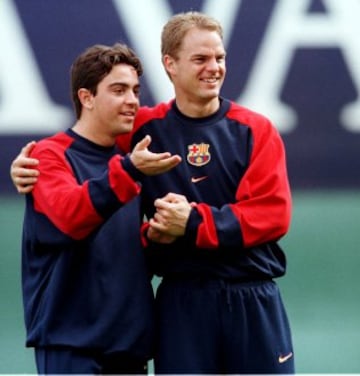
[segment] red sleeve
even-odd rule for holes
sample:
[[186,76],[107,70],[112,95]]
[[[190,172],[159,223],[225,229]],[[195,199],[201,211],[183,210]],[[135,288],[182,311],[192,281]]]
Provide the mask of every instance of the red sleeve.
[[285,151],[283,143],[278,132],[267,119],[260,117],[256,119],[256,126],[252,127],[253,141],[253,148],[249,166],[239,184],[236,194],[236,202],[227,204],[219,209],[210,206],[205,203],[197,204],[196,209],[202,219],[198,227],[196,241],[198,247],[207,248],[217,248],[223,245],[217,235],[217,229],[221,228],[222,233],[228,232],[228,236],[222,236],[228,243],[237,230],[234,221],[238,223],[242,241],[244,247],[251,247],[264,243],[277,240],[287,233],[291,218],[291,196],[287,173]]
[[[104,219],[99,213],[94,205],[94,201],[90,194],[89,187],[93,179],[86,180],[83,184],[78,184],[71,167],[64,156],[65,142],[71,143],[72,139],[65,136],[62,145],[46,140],[39,142],[33,151],[31,156],[40,161],[38,168],[40,173],[37,184],[35,186],[33,192],[35,210],[42,213],[47,216],[52,223],[62,232],[75,239],[80,239],[85,237],[91,233],[96,227],[103,223]],[[140,193],[140,188],[129,176],[126,172],[122,169],[119,156],[115,156],[109,162],[109,169],[102,177],[96,178],[96,186],[107,185],[103,192],[112,191],[121,203],[125,203],[135,196]]]
[[289,228],[291,217],[291,196],[287,173],[285,152],[283,143],[277,130],[269,124],[264,124],[264,129],[254,129],[254,147],[249,167],[242,180],[238,188],[236,195],[236,204],[231,205],[231,208],[238,219],[240,223],[244,244],[247,247],[271,241],[277,240],[287,233]]

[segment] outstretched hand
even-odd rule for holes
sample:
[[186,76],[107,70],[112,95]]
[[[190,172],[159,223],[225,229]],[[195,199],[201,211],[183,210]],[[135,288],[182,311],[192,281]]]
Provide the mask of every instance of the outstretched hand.
[[151,137],[148,135],[135,145],[133,150],[130,155],[130,158],[135,167],[139,170],[144,174],[150,176],[160,174],[166,172],[170,170],[176,166],[181,162],[181,157],[178,155],[172,155],[168,152],[158,153],[154,153],[148,150],[148,146],[150,145],[151,141]]
[[23,194],[31,192],[36,182],[39,175],[39,171],[36,168],[40,162],[36,159],[29,157],[31,152],[36,144],[36,141],[31,141],[23,147],[18,155],[13,161],[10,168],[10,174],[12,181],[16,188],[18,192]]

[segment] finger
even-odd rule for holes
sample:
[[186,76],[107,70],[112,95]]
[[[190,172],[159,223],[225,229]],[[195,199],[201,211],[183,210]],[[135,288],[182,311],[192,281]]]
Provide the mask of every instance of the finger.
[[37,169],[31,168],[24,168],[16,167],[18,168],[13,168],[11,174],[13,176],[14,180],[21,178],[34,178],[38,177],[40,173],[39,172]]
[[35,178],[39,176],[40,174],[39,170],[32,168],[21,168],[20,171],[20,176],[30,178]]
[[17,191],[22,194],[31,192],[34,188],[34,183],[32,183],[26,184],[28,183],[21,184],[14,181],[13,183]]
[[147,232],[147,236],[150,240],[154,240],[153,241],[158,239],[160,235],[160,233],[152,227],[150,226]]
[[16,169],[20,168],[22,169],[26,167],[34,167],[38,166],[39,162],[40,161],[34,158],[27,157],[20,155],[12,162],[11,167],[11,169]]
[[22,186],[29,185],[34,185],[37,181],[38,180],[37,177],[17,177],[13,179],[14,183],[14,184]]
[[171,208],[171,203],[170,201],[165,198],[167,197],[160,199],[156,199],[154,203],[154,205],[159,213],[160,210],[167,210]]
[[25,157],[29,157],[31,152],[32,151],[36,144],[36,142],[34,141],[30,141],[22,148],[20,154],[24,156]]
[[155,161],[165,165],[172,162],[174,160],[174,156],[171,156],[171,153],[167,152],[164,152],[160,153],[150,153],[149,158],[149,160]]
[[39,175],[39,171],[35,169],[31,168],[22,168],[11,166],[10,172],[10,176],[12,180],[14,185],[19,189],[19,186],[25,186],[30,184],[31,185],[35,184]]
[[15,186],[17,187],[17,191],[22,194],[30,193],[32,191],[33,187],[33,185],[26,185],[24,186]]
[[135,145],[134,150],[135,151],[143,150],[147,148],[150,144],[151,143],[151,139],[150,135],[146,135],[144,138]]
[[165,216],[158,212],[157,211],[154,215],[154,219],[157,223],[161,223],[163,225],[167,225],[168,221],[167,222],[166,216]]
[[170,192],[167,195],[162,198],[162,200],[167,201],[165,202],[172,203],[187,202],[187,200],[185,196],[183,195]]
[[174,202],[181,197],[179,196],[181,195],[171,192],[170,192],[163,198],[169,202]]
[[176,155],[174,156],[169,156],[165,158],[161,158],[157,160],[157,170],[162,172],[166,172],[170,170],[176,166],[181,162],[181,157],[180,157]]
[[160,232],[165,230],[166,229],[164,225],[159,222],[155,221],[156,220],[152,218],[152,219],[149,220],[149,223],[152,228],[158,231],[160,231]]
[[165,153],[153,153],[156,157],[153,159],[156,160],[160,163],[160,165],[166,166],[167,165],[175,165],[181,162],[181,157],[178,155],[172,155],[168,152],[163,152]]

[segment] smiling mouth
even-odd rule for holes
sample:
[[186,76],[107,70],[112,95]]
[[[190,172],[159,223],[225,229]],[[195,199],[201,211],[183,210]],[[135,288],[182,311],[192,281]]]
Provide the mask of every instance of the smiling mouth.
[[203,78],[202,81],[206,83],[213,84],[217,82],[218,82],[218,78]]
[[121,115],[123,116],[130,117],[134,117],[135,115],[135,113],[133,112],[122,112]]

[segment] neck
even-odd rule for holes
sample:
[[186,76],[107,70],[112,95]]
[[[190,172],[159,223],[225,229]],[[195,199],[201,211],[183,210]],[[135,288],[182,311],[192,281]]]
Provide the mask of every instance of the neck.
[[219,109],[220,105],[220,101],[219,97],[214,98],[210,100],[199,101],[197,102],[186,99],[183,99],[176,97],[176,104],[180,112],[185,115],[189,117],[196,118],[206,117],[211,115]]
[[72,129],[73,131],[84,138],[96,144],[101,146],[108,147],[113,146],[115,143],[115,138],[108,135],[103,132],[98,132],[94,129],[91,126],[91,125],[80,119],[73,125]]

